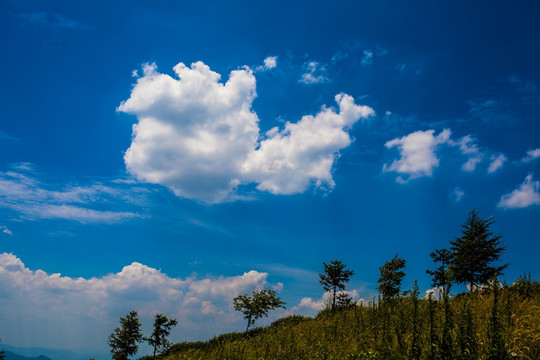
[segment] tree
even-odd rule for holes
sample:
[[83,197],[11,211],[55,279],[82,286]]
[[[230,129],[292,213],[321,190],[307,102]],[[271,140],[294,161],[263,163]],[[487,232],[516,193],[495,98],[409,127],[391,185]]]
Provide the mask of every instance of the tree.
[[108,339],[108,344],[111,348],[111,353],[114,360],[127,360],[129,356],[135,355],[138,350],[138,343],[143,339],[143,335],[140,330],[141,325],[136,311],[131,311],[125,318],[121,317],[120,322],[121,327],[117,327]]
[[264,290],[258,291],[253,291],[251,297],[247,294],[240,295],[233,300],[234,308],[235,310],[240,311],[244,314],[244,318],[248,321],[246,331],[248,330],[250,326],[254,324],[256,320],[264,316],[267,317],[269,311],[279,308],[285,308],[285,304],[276,294],[274,290]]
[[171,328],[177,325],[177,319],[169,319],[164,315],[160,314],[156,314],[154,324],[153,332],[151,336],[145,339],[153,348],[153,358],[155,359],[157,354],[163,353],[169,348],[171,344],[167,338],[170,334]]
[[405,267],[406,261],[400,257],[396,254],[392,260],[388,261],[379,268],[380,272],[380,277],[378,281],[379,284],[378,289],[382,296],[383,301],[393,299],[400,294],[401,283],[403,278],[405,275],[404,271],[400,270]]
[[442,287],[443,291],[443,297],[446,293],[451,282],[451,274],[449,270],[449,266],[452,260],[452,252],[447,249],[437,249],[430,254],[430,255],[435,263],[441,262],[441,265],[434,270],[426,270],[426,272],[432,276],[432,286],[437,287]]
[[338,260],[332,260],[330,264],[323,263],[324,269],[324,274],[319,274],[320,279],[320,283],[322,284],[325,291],[332,291],[332,310],[334,310],[336,305],[336,297],[338,290],[345,290],[345,283],[347,283],[352,275],[354,275],[354,271],[345,269],[346,265]]
[[483,284],[495,276],[502,274],[502,271],[509,265],[494,266],[493,263],[497,262],[506,248],[501,243],[502,235],[493,235],[489,228],[494,222],[493,217],[486,220],[479,217],[479,214],[473,209],[469,214],[462,228],[462,236],[450,242],[453,256],[450,267],[455,281],[459,283],[468,283],[471,292],[479,285]]
[[[5,354],[5,350],[3,349],[1,350],[0,351],[0,360],[4,360],[6,355]],[[1,338],[0,341],[1,343]]]

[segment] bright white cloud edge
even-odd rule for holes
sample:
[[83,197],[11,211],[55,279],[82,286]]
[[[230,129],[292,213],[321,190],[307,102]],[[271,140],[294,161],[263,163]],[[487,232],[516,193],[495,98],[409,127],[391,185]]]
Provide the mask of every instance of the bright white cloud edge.
[[[129,98],[120,104],[117,110],[136,115],[139,122],[134,125],[132,142],[124,157],[128,171],[139,180],[168,186],[177,196],[193,199],[212,204],[234,200],[240,185],[256,183],[257,189],[275,194],[291,194],[304,192],[311,186],[332,189],[335,185],[331,173],[332,167],[339,155],[339,150],[349,146],[352,141],[347,131],[358,121],[374,115],[373,109],[355,104],[351,96],[344,94],[335,95],[339,110],[323,106],[320,112],[313,116],[304,116],[298,123],[287,123],[284,129],[275,128],[265,134],[260,134],[258,115],[252,110],[252,103],[256,96],[256,82],[252,70],[246,67],[231,72],[228,81],[221,83],[221,76],[199,61],[188,67],[181,62],[173,68],[177,78],[157,72],[156,64],[148,64],[143,67],[144,76],[138,78]],[[319,69],[315,63],[314,70]]]
[[511,209],[524,208],[535,205],[540,205],[540,182],[533,180],[533,175],[529,173],[521,185],[510,193],[503,195],[498,203],[498,207],[506,209]]
[[[92,348],[106,350],[106,343],[103,339],[117,326],[119,317],[132,310],[137,310],[147,330],[151,324],[153,316],[159,312],[178,319],[179,325],[172,340],[208,338],[218,333],[240,329],[244,326],[242,316],[232,308],[232,299],[239,294],[265,288],[282,289],[282,283],[271,284],[267,281],[268,273],[252,270],[236,276],[222,276],[198,278],[195,274],[185,279],[170,277],[160,270],[135,262],[125,267],[118,273],[87,279],[47,273],[41,270],[30,270],[17,256],[7,253],[0,253],[0,286],[9,296],[3,297],[0,306],[0,319],[4,328],[11,329],[10,333],[3,334],[2,341],[17,346],[31,346],[61,348]],[[39,342],[25,343],[15,335],[25,333],[24,339],[39,339]],[[271,318],[280,314],[274,313]]]

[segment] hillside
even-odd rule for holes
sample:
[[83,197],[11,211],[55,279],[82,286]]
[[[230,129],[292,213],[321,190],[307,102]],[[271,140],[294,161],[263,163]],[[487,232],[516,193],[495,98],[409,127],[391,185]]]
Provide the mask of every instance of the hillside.
[[43,355],[40,355],[36,357],[28,357],[20,355],[17,354],[10,351],[6,351],[5,354],[5,360],[53,360],[48,357]]
[[205,342],[186,342],[173,345],[163,360],[201,359],[402,359],[540,359],[540,287],[538,283],[517,282],[515,286],[493,291],[484,290],[471,295],[463,294],[451,297],[448,302],[417,298],[411,293],[394,301],[380,304],[375,300],[362,306],[355,305],[332,312],[325,309],[314,318],[292,316],[278,320],[268,327],[254,329],[248,332],[223,334]]

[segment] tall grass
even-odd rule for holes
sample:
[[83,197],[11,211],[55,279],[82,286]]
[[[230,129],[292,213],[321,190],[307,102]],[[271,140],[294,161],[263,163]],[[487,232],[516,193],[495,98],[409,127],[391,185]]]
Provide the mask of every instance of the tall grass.
[[418,292],[411,291],[408,296],[395,299],[390,302],[380,302],[373,300],[362,306],[353,306],[335,311],[324,310],[314,318],[296,316],[280,319],[268,327],[255,329],[245,333],[232,333],[222,335],[205,342],[183,343],[174,345],[164,360],[197,359],[348,359],[486,359],[490,358],[529,359],[540,359],[540,287],[536,286],[528,291],[515,287],[505,287],[497,291],[487,290],[450,297],[446,302],[418,298]]

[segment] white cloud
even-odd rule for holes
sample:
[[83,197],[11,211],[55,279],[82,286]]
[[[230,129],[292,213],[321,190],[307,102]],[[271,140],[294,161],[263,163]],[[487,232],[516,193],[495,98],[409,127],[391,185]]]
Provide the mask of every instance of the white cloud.
[[374,54],[372,50],[368,49],[367,49],[363,51],[363,56],[361,60],[361,64],[364,65],[369,65],[373,63],[373,58]]
[[467,162],[462,165],[462,170],[468,172],[473,172],[476,168],[477,164],[479,164],[482,160],[482,155],[478,147],[475,142],[477,141],[469,135],[462,137],[458,142],[452,142],[452,145],[458,145],[462,154],[467,155],[469,158]]
[[438,167],[439,160],[436,154],[437,149],[441,144],[449,143],[451,132],[449,129],[445,129],[438,135],[434,137],[434,130],[421,131],[417,131],[401,138],[394,139],[385,143],[386,148],[397,147],[400,153],[401,158],[398,160],[394,160],[389,167],[386,163],[383,167],[384,172],[395,172],[409,176],[405,179],[401,176],[397,177],[396,181],[402,183],[424,176],[431,176],[434,168]]
[[260,142],[260,147],[255,151],[250,153],[242,169],[245,176],[259,183],[257,188],[275,194],[291,194],[305,191],[314,182],[317,187],[327,186],[332,189],[335,185],[331,173],[331,169],[338,156],[338,151],[348,146],[352,140],[346,131],[360,118],[367,118],[375,114],[370,107],[356,105],[352,97],[344,94],[338,94],[335,99],[339,106],[338,114],[332,109],[323,108],[316,116],[305,116],[297,123],[287,123],[283,131],[273,130],[268,138]]
[[316,116],[305,116],[297,123],[287,123],[283,131],[275,128],[261,138],[257,115],[252,109],[252,103],[255,97],[255,78],[249,68],[233,71],[225,85],[219,81],[221,77],[202,62],[196,62],[189,68],[181,63],[173,67],[178,79],[157,72],[154,64],[144,66],[144,76],[138,79],[129,99],[119,105],[118,110],[136,115],[139,121],[133,128],[133,140],[124,157],[128,170],[140,180],[167,186],[178,196],[202,201],[210,204],[224,202],[233,199],[238,186],[254,182],[258,183],[258,189],[277,194],[289,194],[306,190],[309,185],[334,187],[331,168],[337,156],[337,151],[349,145],[351,141],[347,131],[357,120],[373,115],[373,110],[366,106],[357,106],[349,95],[341,94],[335,96],[339,106],[339,114],[332,109],[323,108]]
[[465,193],[461,188],[457,187],[453,189],[450,195],[451,198],[456,202],[460,202],[463,197],[465,194]]
[[312,84],[328,82],[329,80],[327,76],[326,65],[322,65],[315,61],[311,61],[304,64],[304,72],[299,82],[306,84]]
[[538,149],[532,149],[527,151],[526,156],[521,159],[521,162],[530,162],[540,157],[540,148],[536,148]]
[[[177,319],[182,326],[175,330],[180,339],[208,338],[217,333],[242,328],[243,322],[240,314],[232,308],[232,299],[239,294],[271,286],[267,281],[267,274],[251,271],[238,276],[197,278],[193,277],[183,279],[170,277],[161,271],[136,262],[124,267],[120,272],[97,278],[74,278],[57,274],[49,274],[41,270],[30,270],[14,254],[2,253],[0,257],[0,286],[4,295],[0,307],[0,320],[5,328],[11,329],[11,334],[23,332],[28,339],[39,338],[44,343],[32,343],[32,346],[43,346],[65,348],[67,339],[78,339],[78,343],[69,343],[73,347],[104,349],[106,345],[102,338],[117,325],[118,318],[131,310],[138,311],[143,324],[151,324],[153,316],[159,312]],[[9,343],[15,336],[6,333],[2,339]],[[39,333],[39,337],[32,336]]]
[[128,219],[143,217],[139,214],[125,211],[96,210],[91,207],[103,202],[103,200],[110,200],[135,201],[136,194],[143,190],[131,186],[129,190],[108,186],[101,183],[95,183],[89,186],[59,185],[46,185],[39,181],[32,172],[31,167],[27,164],[17,166],[17,171],[0,172],[0,207],[10,209],[29,219],[63,219],[76,221],[84,223],[117,223]]
[[258,66],[256,69],[256,71],[267,71],[273,69],[277,67],[277,56],[270,56],[264,59],[264,65]]
[[435,287],[431,289],[426,290],[425,293],[424,299],[428,300],[431,294],[431,299],[437,301],[442,299],[443,294],[443,290],[442,286],[438,286],[440,287]]
[[540,205],[540,181],[533,181],[533,175],[529,173],[526,177],[523,183],[519,187],[508,194],[503,195],[498,203],[498,207],[509,209],[514,208],[524,208],[535,205]]
[[504,166],[504,164],[507,160],[506,156],[502,154],[498,154],[500,155],[492,155],[491,158],[491,162],[488,168],[488,173],[492,173],[498,170]]
[[1,229],[2,233],[9,235],[13,235],[13,233],[10,229],[5,226],[0,226],[0,231]]
[[[315,312],[319,312],[331,304],[332,298],[332,292],[325,292],[321,298],[316,300],[310,297],[306,297],[302,298],[299,304],[295,307],[291,308],[290,313],[302,313],[311,315]],[[357,290],[352,290],[348,291],[338,291],[336,295],[343,293],[348,294],[352,298],[354,302],[360,304],[365,303],[365,299],[361,299]]]

